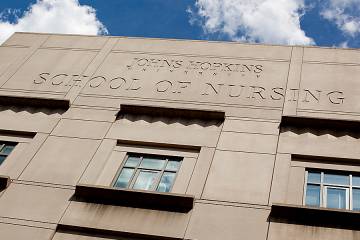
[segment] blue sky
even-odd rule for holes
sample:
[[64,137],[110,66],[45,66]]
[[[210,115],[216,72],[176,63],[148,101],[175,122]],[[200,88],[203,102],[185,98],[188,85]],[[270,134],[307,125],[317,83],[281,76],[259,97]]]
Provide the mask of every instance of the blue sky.
[[300,45],[310,45],[360,48],[360,0],[233,0],[30,0],[0,0],[0,42],[5,40],[13,31],[50,32],[84,34],[103,34],[124,36],[216,40],[252,42],[275,44]]

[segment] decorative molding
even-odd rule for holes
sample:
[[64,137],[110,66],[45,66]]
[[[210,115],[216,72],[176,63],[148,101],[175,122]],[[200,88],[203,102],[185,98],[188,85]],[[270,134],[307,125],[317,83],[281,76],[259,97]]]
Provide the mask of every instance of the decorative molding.
[[141,105],[133,105],[121,104],[119,114],[118,112],[118,117],[125,114],[142,115],[170,118],[194,119],[199,119],[204,120],[211,121],[215,120],[224,122],[225,118],[225,112],[221,111],[193,109],[177,108],[157,107]]

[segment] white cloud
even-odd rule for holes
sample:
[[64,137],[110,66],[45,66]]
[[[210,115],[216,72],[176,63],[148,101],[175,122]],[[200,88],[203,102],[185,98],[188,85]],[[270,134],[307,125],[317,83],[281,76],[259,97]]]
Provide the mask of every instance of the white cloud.
[[345,42],[341,42],[337,47],[342,48],[349,48],[348,43],[348,41],[343,41]]
[[27,11],[20,18],[15,16],[16,20],[14,24],[6,20],[9,14],[11,14],[11,10],[5,10],[0,16],[0,44],[8,38],[13,33],[17,31],[20,32],[35,32],[58,33],[86,34],[90,35],[107,34],[108,32],[105,26],[97,19],[95,9],[86,5],[82,5],[76,0],[37,0],[37,2],[29,7]]
[[227,35],[231,39],[237,41],[244,41],[279,44],[292,44],[307,45],[314,44],[314,41],[305,34],[300,25],[300,19],[305,8],[304,0],[196,0],[196,10],[191,12],[192,17],[189,22],[194,24],[194,17],[197,17],[206,33],[218,33]]
[[360,0],[327,0],[322,2],[322,9],[320,12],[321,16],[326,19],[335,23],[340,30],[344,32],[344,33],[353,37],[360,33]]

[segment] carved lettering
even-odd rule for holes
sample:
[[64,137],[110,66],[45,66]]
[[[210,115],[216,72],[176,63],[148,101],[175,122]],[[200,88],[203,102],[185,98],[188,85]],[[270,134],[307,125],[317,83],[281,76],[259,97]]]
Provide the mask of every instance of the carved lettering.
[[288,92],[290,92],[289,95],[290,95],[290,99],[287,101],[291,101],[295,102],[297,101],[299,89],[297,89],[291,88],[293,89],[289,89]]
[[63,82],[65,77],[66,78],[68,75],[69,74],[65,74],[61,73],[63,74],[58,74],[52,77],[52,81],[51,84],[54,85],[61,85]]
[[242,95],[243,91],[243,89],[246,87],[242,85],[234,85],[230,84],[228,85],[229,87],[229,97],[240,97]]
[[147,71],[145,70],[153,68],[159,71],[159,68],[163,69],[167,69],[171,72],[174,72],[174,70],[183,69],[185,74],[186,74],[188,70],[192,70],[196,71],[200,70],[199,74],[203,74],[201,73],[211,71],[216,74],[217,73],[224,72],[228,73],[235,72],[241,72],[242,75],[247,74],[256,74],[257,77],[260,77],[260,75],[264,70],[264,66],[259,64],[238,63],[230,62],[214,62],[207,60],[208,61],[189,60],[179,59],[157,58],[152,57],[148,58],[145,57],[139,58],[138,57],[131,60],[130,64],[126,65],[129,70],[134,70]]
[[138,83],[140,80],[141,79],[137,79],[133,78],[129,86],[126,90],[135,90],[135,91],[140,89],[141,87],[142,86],[138,85]]
[[[210,83],[206,83],[206,87],[202,94],[200,95],[209,95],[209,89],[210,91],[210,92],[214,92],[217,96],[220,92],[221,88],[224,84],[217,84],[218,87],[217,88],[212,85],[214,84]],[[212,88],[212,91],[211,90]]]
[[92,78],[91,78],[89,82],[89,86],[92,88],[96,88],[100,86],[101,85],[106,82],[106,78],[102,76],[97,76]]
[[174,92],[173,90],[173,93],[182,93],[182,89],[184,89],[190,86],[191,84],[191,82],[187,81],[178,81],[177,88]]
[[47,80],[46,76],[50,76],[50,73],[40,73],[39,75],[40,79],[36,79],[33,81],[35,85],[36,84],[42,84],[46,82]]
[[165,92],[169,90],[170,88],[171,90],[172,84],[173,83],[167,80],[163,80],[156,83],[156,91],[159,92]]
[[257,97],[255,96],[259,96],[262,99],[266,99],[262,94],[266,89],[262,87],[256,86],[249,86],[253,89],[252,90],[248,98],[256,99],[255,98]]
[[114,79],[110,80],[110,84],[109,87],[112,89],[117,89],[121,87],[125,84],[126,84],[126,80],[124,78],[120,77],[115,77],[117,78],[112,78]]
[[344,95],[344,93],[340,91],[331,91],[333,92],[329,92],[327,95],[329,99],[329,100],[332,104],[336,104],[337,105],[342,104],[344,103],[344,99],[345,99],[343,95]]
[[317,90],[316,91],[315,89],[316,93],[314,93],[308,89],[304,89],[305,95],[304,100],[301,102],[310,102],[309,97],[310,96],[318,102],[319,102],[320,98],[320,95],[321,91]]
[[272,88],[272,94],[270,96],[272,100],[280,100],[284,98],[284,89],[280,87],[274,87],[276,88]]

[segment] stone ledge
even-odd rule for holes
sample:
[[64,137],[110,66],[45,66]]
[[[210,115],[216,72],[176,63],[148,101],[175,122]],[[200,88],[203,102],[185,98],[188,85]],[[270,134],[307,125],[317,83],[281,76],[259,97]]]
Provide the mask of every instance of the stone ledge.
[[354,211],[337,209],[321,208],[304,206],[285,204],[273,204],[271,207],[271,211],[269,217],[269,222],[276,222],[283,223],[304,225],[324,227],[337,228],[356,230],[360,229],[360,211]]
[[10,184],[11,180],[9,176],[6,176],[0,175],[0,191],[1,191],[7,188]]
[[159,107],[140,105],[133,105],[121,104],[119,114],[118,112],[118,117],[124,114],[146,115],[151,116],[162,117],[175,118],[194,119],[198,119],[210,121],[212,120],[225,121],[225,112],[219,111],[209,110],[195,109],[177,108]]
[[70,101],[65,99],[60,99],[44,98],[34,97],[12,96],[4,95],[0,95],[0,105],[11,106],[32,107],[44,108],[55,109],[60,109],[65,110],[69,109],[70,105]]
[[297,116],[282,116],[281,120],[280,127],[287,127],[308,128],[312,128],[322,130],[327,130],[331,129],[340,130],[344,130],[344,129],[350,132],[356,133],[360,133],[360,121],[352,120],[335,119],[327,118],[317,118]]
[[146,191],[127,189],[119,189],[111,187],[110,187],[80,184],[76,186],[73,200],[78,201],[95,203],[131,207],[150,209],[157,210],[170,211],[186,213],[193,209],[194,201],[194,196],[181,194]]

